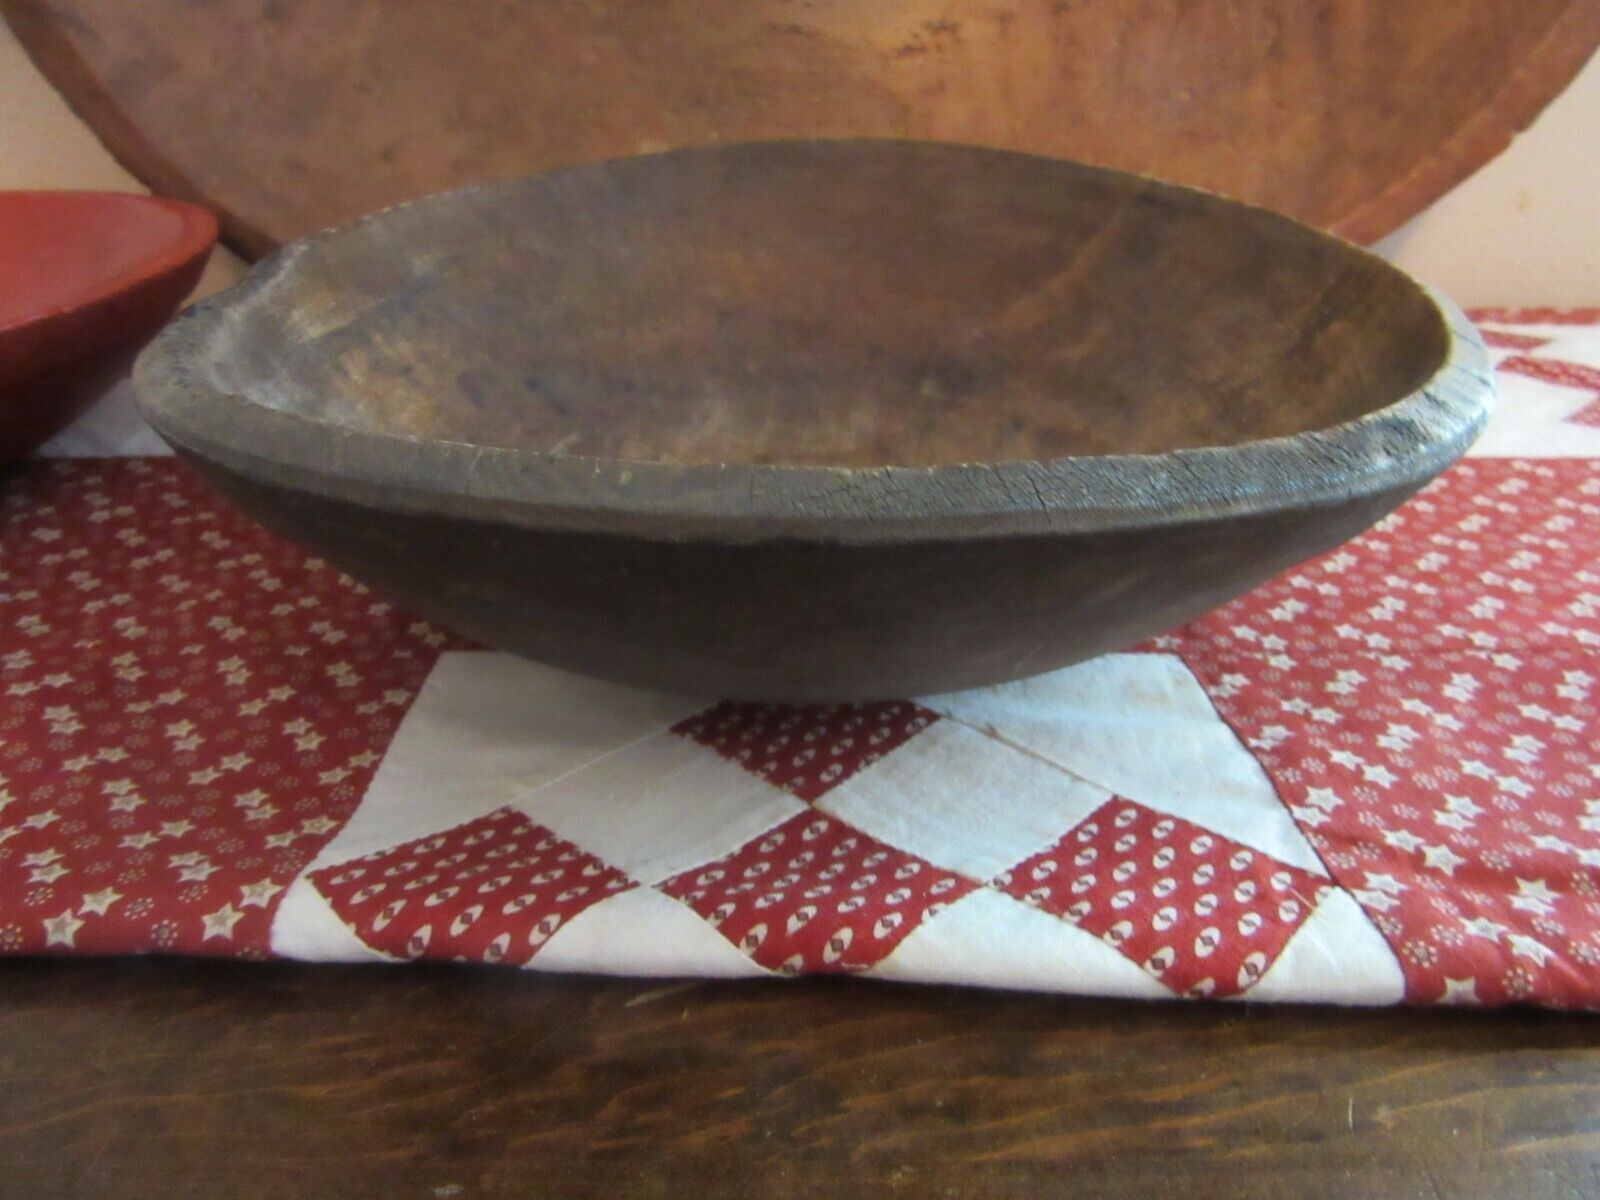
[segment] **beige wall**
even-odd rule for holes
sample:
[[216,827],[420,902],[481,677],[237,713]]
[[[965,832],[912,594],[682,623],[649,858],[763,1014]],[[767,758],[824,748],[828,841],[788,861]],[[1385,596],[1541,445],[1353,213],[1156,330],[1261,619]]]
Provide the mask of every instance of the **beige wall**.
[[[1511,303],[1600,304],[1600,60],[1592,60],[1571,88],[1507,152],[1379,246],[1380,250],[1465,305]],[[0,23],[0,188],[37,187],[128,188],[137,187],[32,67],[6,27]],[[213,288],[238,274],[241,265],[224,251],[218,254],[202,287]]]

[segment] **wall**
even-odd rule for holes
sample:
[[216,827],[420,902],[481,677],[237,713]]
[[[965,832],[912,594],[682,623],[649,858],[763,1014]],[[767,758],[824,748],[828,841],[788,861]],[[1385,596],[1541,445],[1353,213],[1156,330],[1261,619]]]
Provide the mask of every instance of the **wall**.
[[[1512,304],[1600,304],[1600,58],[1594,59],[1574,83],[1507,152],[1379,246],[1380,250],[1465,305]],[[126,188],[138,187],[34,69],[7,28],[0,23],[0,188],[41,187]],[[208,291],[238,275],[241,264],[224,250],[215,257],[202,288]]]

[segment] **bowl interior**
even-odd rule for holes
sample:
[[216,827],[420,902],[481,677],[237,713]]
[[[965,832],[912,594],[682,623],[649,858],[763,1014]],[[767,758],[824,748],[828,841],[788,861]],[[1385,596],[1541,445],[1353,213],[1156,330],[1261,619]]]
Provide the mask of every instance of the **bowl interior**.
[[155,269],[189,238],[189,227],[180,208],[141,196],[85,192],[0,192],[0,330],[94,300]]
[[261,404],[360,430],[558,453],[652,462],[874,466],[1034,460],[1228,445],[1333,426],[1390,404],[1424,384],[1446,358],[1449,337],[1435,307],[1413,282],[1373,257],[1275,216],[1195,192],[1047,159],[917,143],[839,142],[737,146],[622,160],[421,201],[290,251],[237,304],[208,367],[217,386]]

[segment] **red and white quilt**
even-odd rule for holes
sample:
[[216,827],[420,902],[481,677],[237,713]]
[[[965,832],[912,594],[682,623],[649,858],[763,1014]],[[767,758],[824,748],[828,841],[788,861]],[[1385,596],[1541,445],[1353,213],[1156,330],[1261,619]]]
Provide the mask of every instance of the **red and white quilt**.
[[0,950],[13,953],[178,953],[343,961],[429,958],[620,974],[738,976],[849,972],[890,979],[1145,997],[1198,996],[1354,1003],[1600,1003],[1600,310],[1478,313],[1500,367],[1501,406],[1473,455],[1370,533],[1204,618],[1128,652],[1003,687],[882,704],[807,709],[699,702],[588,680],[473,646],[413,618],[236,514],[158,448],[117,395],[52,445],[52,456],[0,477]]

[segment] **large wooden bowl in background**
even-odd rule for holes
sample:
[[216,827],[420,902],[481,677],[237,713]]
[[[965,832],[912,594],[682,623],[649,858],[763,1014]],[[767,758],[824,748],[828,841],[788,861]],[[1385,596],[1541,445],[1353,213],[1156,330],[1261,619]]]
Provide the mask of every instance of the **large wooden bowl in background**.
[[1492,385],[1471,326],[1380,259],[1282,218],[1205,194],[1050,159],[929,143],[852,141],[754,144],[625,159],[417,201],[282,251],[237,288],[191,308],[139,359],[134,384],[149,420],[248,511],[420,612],[481,640],[580,671],[653,686],[727,696],[814,701],[925,693],[1019,677],[1123,646],[1192,616],[1366,527],[1463,452],[1484,419]]
[[787,137],[894,136],[982,144],[1086,161],[1203,186],[1369,242],[1390,231],[1499,152],[1567,83],[1600,42],[1600,0],[537,0],[206,0],[0,0],[3,11],[38,64],[121,159],[158,192],[200,199],[222,215],[228,240],[251,254],[396,202],[445,188],[667,147]]

